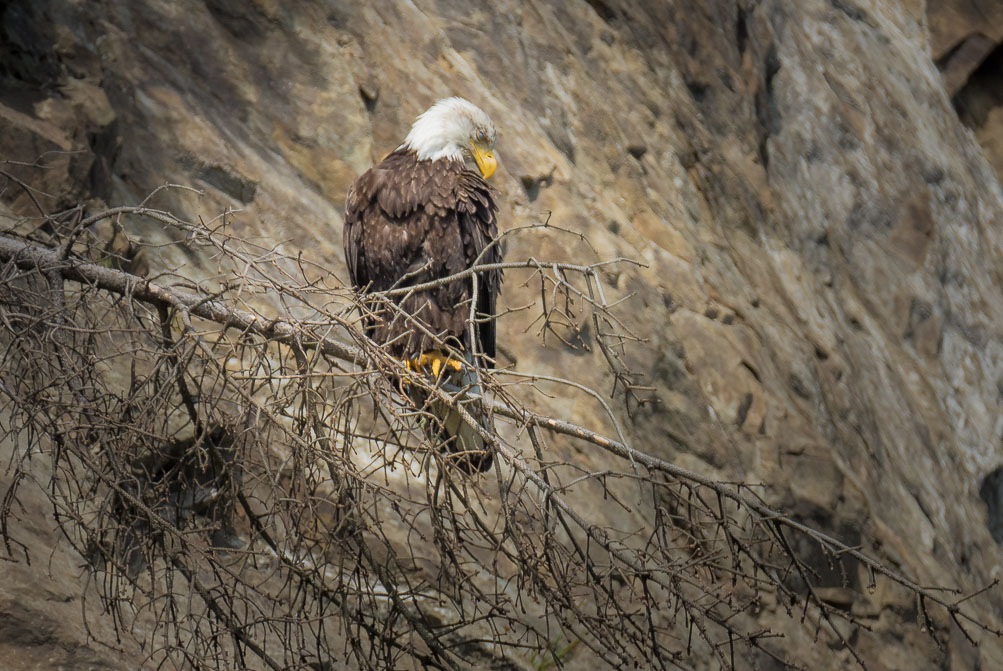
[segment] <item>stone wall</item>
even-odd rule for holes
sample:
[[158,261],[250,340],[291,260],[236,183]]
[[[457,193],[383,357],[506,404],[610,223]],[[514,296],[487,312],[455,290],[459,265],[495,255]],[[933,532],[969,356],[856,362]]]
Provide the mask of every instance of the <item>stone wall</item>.
[[[303,250],[344,279],[341,234],[344,194],[353,179],[401,141],[412,119],[438,97],[461,94],[485,108],[500,129],[498,187],[503,229],[543,222],[584,233],[595,251],[555,231],[513,238],[508,259],[588,260],[624,256],[645,263],[610,275],[610,297],[630,297],[623,313],[645,344],[632,349],[631,363],[655,389],[653,402],[621,418],[635,447],[706,474],[764,484],[767,500],[875,554],[923,583],[974,589],[1000,575],[1003,550],[990,534],[983,479],[1001,464],[1003,373],[1003,155],[999,3],[874,0],[599,0],[544,3],[439,1],[354,3],[215,0],[15,0],[0,6],[0,160],[45,164],[1,166],[34,185],[43,208],[136,204],[165,182],[196,186],[203,196],[166,190],[153,203],[193,217],[239,207],[233,232]],[[0,656],[18,669],[134,668],[136,664],[87,639],[81,624],[80,559],[62,548],[41,498],[18,515],[34,551],[32,564],[0,564]],[[1002,642],[988,637],[976,648],[945,627],[940,648],[921,632],[913,597],[892,589],[863,590],[867,577],[853,574],[848,589],[834,581],[830,595],[872,625],[854,641],[870,668],[1003,668]],[[566,375],[601,391],[613,386],[597,353],[541,344],[517,313],[500,324],[500,340],[520,371]],[[127,230],[147,269],[185,264],[194,279],[212,270],[159,226],[127,219]],[[588,399],[548,400],[548,412],[600,430],[603,426]],[[826,639],[800,656],[820,669],[853,667],[849,654]],[[768,607],[763,623],[806,645],[813,633]],[[0,196],[0,213],[31,214],[30,197],[9,185]],[[999,590],[978,600],[979,614],[998,627],[1003,615]],[[506,308],[532,301],[532,290],[509,280],[502,295]],[[85,603],[90,629],[108,636],[110,625]],[[590,468],[602,468],[610,456],[567,453]],[[598,500],[588,513],[618,523]]]

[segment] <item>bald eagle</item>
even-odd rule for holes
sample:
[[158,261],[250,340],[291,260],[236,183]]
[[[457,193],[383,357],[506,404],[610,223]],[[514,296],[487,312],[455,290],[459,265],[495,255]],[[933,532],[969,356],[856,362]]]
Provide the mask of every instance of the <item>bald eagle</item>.
[[[347,195],[343,239],[350,280],[359,291],[370,293],[413,287],[462,272],[475,264],[497,263],[502,257],[497,241],[496,207],[492,190],[486,181],[498,166],[493,152],[497,133],[487,114],[465,99],[453,97],[440,100],[417,118],[402,145],[354,181]],[[495,313],[502,273],[496,270],[480,273],[477,282],[475,328],[468,324],[475,285],[471,277],[408,293],[397,292],[392,299],[399,311],[373,301],[366,322],[367,335],[414,369],[473,394],[480,394],[478,369],[494,360],[496,347]],[[430,435],[458,457],[457,464],[469,473],[489,470],[493,459],[477,429],[465,423],[456,409],[410,386],[408,393],[419,406],[425,405],[438,418],[437,427],[428,426]],[[480,401],[463,406],[490,432],[490,422]]]

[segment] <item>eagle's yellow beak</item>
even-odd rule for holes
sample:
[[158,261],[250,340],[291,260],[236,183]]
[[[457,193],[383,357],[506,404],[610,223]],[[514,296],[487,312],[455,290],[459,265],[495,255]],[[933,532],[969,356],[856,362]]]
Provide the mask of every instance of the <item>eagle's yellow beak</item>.
[[471,140],[472,154],[478,168],[484,179],[490,178],[497,168],[497,161],[492,151],[484,146],[477,143]]

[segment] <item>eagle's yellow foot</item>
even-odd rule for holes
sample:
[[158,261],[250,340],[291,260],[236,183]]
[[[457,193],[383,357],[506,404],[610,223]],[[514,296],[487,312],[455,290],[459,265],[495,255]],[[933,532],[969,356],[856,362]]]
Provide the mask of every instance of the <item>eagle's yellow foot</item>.
[[445,368],[450,368],[455,371],[462,371],[462,364],[459,360],[453,359],[442,352],[432,352],[424,353],[417,357],[406,361],[405,364],[408,370],[426,374],[430,367],[433,378],[438,378],[441,371]]

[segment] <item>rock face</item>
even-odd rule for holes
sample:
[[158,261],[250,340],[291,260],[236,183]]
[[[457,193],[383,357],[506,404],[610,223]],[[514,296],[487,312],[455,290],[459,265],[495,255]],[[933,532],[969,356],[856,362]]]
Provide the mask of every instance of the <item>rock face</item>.
[[[167,181],[197,187],[203,196],[172,190],[154,195],[155,205],[194,216],[235,208],[234,233],[300,249],[344,279],[340,234],[344,196],[352,179],[400,142],[413,118],[438,97],[462,94],[485,108],[500,129],[498,187],[503,228],[549,222],[585,234],[596,251],[555,230],[511,238],[507,259],[590,260],[623,256],[642,261],[608,276],[610,295],[630,298],[623,313],[645,344],[631,349],[631,368],[645,372],[655,400],[620,418],[636,448],[701,472],[766,485],[766,499],[850,543],[858,543],[920,582],[976,590],[1001,573],[999,503],[987,506],[984,479],[1002,464],[1000,407],[1003,394],[1003,99],[1000,3],[869,0],[669,0],[661,2],[598,0],[549,4],[440,2],[312,3],[138,0],[15,0],[0,7],[0,159],[45,165],[0,165],[39,190],[35,198],[50,212],[74,204],[136,204]],[[0,654],[15,668],[137,668],[85,638],[76,596],[80,559],[60,546],[39,500],[19,516],[32,533],[35,562],[5,566],[0,588]],[[867,576],[851,576],[847,588],[834,581],[830,597],[866,615],[873,628],[855,641],[870,669],[1003,667],[1002,641],[986,636],[974,647],[952,634],[941,649],[920,633],[914,600],[893,590],[864,591]],[[613,385],[599,354],[539,343],[516,312],[500,324],[500,339],[523,372],[568,376],[601,391]],[[211,263],[171,244],[176,234],[148,223],[126,221],[127,232],[152,270],[184,263],[196,279]],[[599,430],[603,426],[588,398],[549,401],[548,411]],[[851,668],[849,653],[822,645],[801,655],[818,668]],[[0,197],[5,214],[31,214],[32,199],[9,183]],[[998,627],[1003,617],[1003,598],[997,589],[977,600],[978,614]],[[536,296],[510,277],[503,291],[505,307],[522,306]],[[766,612],[763,623],[801,641],[798,624]],[[605,455],[568,455],[591,468],[603,467]],[[97,633],[112,631],[96,613],[88,626]]]

